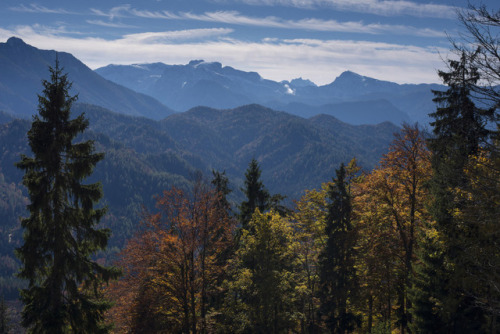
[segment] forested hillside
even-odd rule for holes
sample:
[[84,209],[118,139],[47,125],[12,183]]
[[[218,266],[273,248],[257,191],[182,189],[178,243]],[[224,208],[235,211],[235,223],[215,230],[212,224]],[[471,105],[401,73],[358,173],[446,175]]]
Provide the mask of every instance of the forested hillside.
[[[226,172],[234,190],[229,199],[234,205],[244,196],[238,190],[243,183],[244,171],[249,161],[256,157],[264,167],[263,178],[273,192],[288,196],[287,206],[300,197],[304,189],[316,187],[329,177],[336,165],[357,155],[365,168],[372,168],[390,141],[397,128],[389,123],[376,126],[351,126],[338,121],[330,116],[323,116],[323,122],[316,119],[308,120],[255,105],[229,110],[218,110],[207,108],[197,108],[183,114],[177,114],[160,121],[118,114],[96,106],[85,104],[75,104],[71,113],[76,116],[84,113],[91,123],[83,138],[95,140],[97,150],[105,153],[105,159],[98,164],[89,182],[102,182],[104,198],[100,205],[108,205],[108,213],[102,222],[113,230],[109,245],[108,258],[118,251],[137,229],[143,208],[154,209],[156,196],[173,186],[187,191],[200,174],[210,179],[212,169]],[[31,123],[25,120],[9,121],[11,117],[6,115],[4,124],[0,124],[0,165],[2,197],[2,240],[7,240],[2,250],[5,265],[1,276],[9,282],[5,286],[5,296],[16,296],[18,284],[12,277],[16,270],[16,260],[12,250],[23,240],[18,218],[25,214],[26,192],[21,183],[22,172],[14,166],[22,154],[30,155],[26,135]]]

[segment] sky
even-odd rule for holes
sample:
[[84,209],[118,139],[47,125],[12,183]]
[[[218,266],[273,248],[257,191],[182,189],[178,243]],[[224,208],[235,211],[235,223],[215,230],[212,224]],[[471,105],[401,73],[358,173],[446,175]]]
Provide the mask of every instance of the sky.
[[[133,64],[159,62],[170,64],[186,64],[191,60],[217,61],[241,70],[258,72],[264,78],[279,81],[300,78],[308,79],[319,85],[328,84],[343,72],[349,70],[365,76],[401,83],[440,83],[436,70],[445,68],[445,59],[450,56],[450,38],[458,39],[463,29],[457,18],[456,11],[467,7],[467,0],[202,0],[119,0],[51,1],[25,2],[21,0],[0,0],[0,42],[4,42],[10,37],[15,36],[38,48],[69,52],[93,69],[112,64]],[[498,10],[498,0],[486,0],[482,2],[490,9]],[[471,0],[474,5],[481,4]]]

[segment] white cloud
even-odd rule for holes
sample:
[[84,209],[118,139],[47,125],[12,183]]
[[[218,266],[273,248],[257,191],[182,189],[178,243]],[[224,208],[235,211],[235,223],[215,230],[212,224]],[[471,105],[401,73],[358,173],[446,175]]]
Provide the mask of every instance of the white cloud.
[[215,61],[247,71],[258,71],[263,77],[279,81],[300,77],[307,78],[319,84],[325,84],[330,82],[343,71],[348,70],[379,79],[405,83],[440,82],[435,70],[444,66],[439,53],[446,56],[447,50],[441,49],[362,41],[299,39],[265,39],[259,42],[250,42],[227,38],[197,42],[173,42],[168,39],[205,34],[213,36],[228,34],[230,30],[198,30],[175,32],[165,32],[159,35],[152,33],[126,35],[119,39],[107,40],[100,38],[76,38],[65,35],[57,35],[39,31],[33,27],[25,26],[12,30],[0,29],[0,40],[4,41],[11,36],[18,36],[30,44],[42,49],[54,49],[71,53],[92,68],[113,64],[126,64],[152,62],[163,62],[169,64],[184,64],[193,59],[204,59],[208,61]]
[[95,25],[106,27],[117,28],[134,28],[135,26],[119,23],[107,22],[100,20],[86,20],[86,22],[90,24]]
[[314,8],[331,8],[339,10],[374,14],[388,16],[393,16],[408,15],[418,17],[449,18],[456,18],[456,12],[457,7],[428,3],[421,3],[403,0],[213,0],[214,2],[225,3],[235,2],[244,3],[249,5],[268,6],[282,6],[313,9]]
[[208,29],[194,29],[174,31],[160,32],[151,32],[132,34],[124,35],[122,39],[127,41],[127,42],[144,44],[145,43],[149,44],[154,43],[162,43],[170,41],[179,40],[185,40],[205,38],[216,37],[226,35],[231,33],[234,31],[232,29],[222,28],[210,28]]
[[32,4],[28,6],[21,4],[21,5],[14,7],[10,7],[9,9],[13,11],[21,12],[34,13],[55,14],[76,14],[78,13],[71,12],[64,9],[59,8],[55,9],[51,9],[44,6],[41,6],[36,4]]
[[114,18],[137,17],[155,19],[180,19],[180,17],[174,14],[167,11],[153,11],[137,9],[128,4],[117,6],[112,8],[108,11],[104,11],[100,9],[91,8],[91,12],[95,15],[107,17],[112,21]]
[[325,20],[312,18],[308,18],[299,20],[286,20],[272,16],[264,18],[259,18],[244,16],[237,12],[233,11],[219,11],[217,12],[210,12],[200,15],[189,13],[182,13],[181,17],[189,19],[212,22],[245,25],[291,29],[301,29],[319,31],[344,32],[377,34],[386,33],[411,35],[431,37],[444,37],[445,33],[430,29],[420,29],[412,27],[399,25],[373,24],[365,24],[362,22],[341,22],[334,20]]
[[141,11],[128,6],[114,7],[109,13],[99,13],[111,17],[118,15],[124,15],[124,11],[132,15],[146,18],[165,19],[181,19],[230,24],[235,25],[256,26],[263,27],[289,29],[296,29],[318,31],[343,32],[377,34],[389,33],[394,34],[433,37],[445,37],[444,32],[428,29],[421,29],[413,27],[398,25],[376,24],[365,24],[362,22],[341,22],[334,20],[325,20],[312,18],[308,18],[299,20],[287,20],[273,16],[265,17],[254,17],[242,15],[236,11],[226,11],[206,12],[203,14],[195,14],[190,12],[186,12],[175,14],[167,11],[159,12]]
[[107,12],[103,11],[99,9],[92,8],[90,9],[91,11],[94,15],[107,17],[108,19],[112,20],[116,18],[126,17],[128,12],[131,10],[131,6],[127,4],[125,5],[117,6],[112,8]]
[[144,18],[163,19],[178,19],[182,18],[177,15],[167,11],[158,12],[154,12],[146,10],[130,9],[130,13],[135,16]]

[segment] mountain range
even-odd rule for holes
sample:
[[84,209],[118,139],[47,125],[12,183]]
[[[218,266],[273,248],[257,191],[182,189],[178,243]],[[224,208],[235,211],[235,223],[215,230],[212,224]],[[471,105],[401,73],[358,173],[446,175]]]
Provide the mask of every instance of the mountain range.
[[334,116],[340,120],[352,124],[375,124],[388,121],[398,124],[405,122],[418,122],[425,125],[429,122],[428,114],[435,110],[435,105],[432,101],[433,95],[431,90],[442,90],[443,86],[432,84],[399,84],[378,80],[347,71],[343,73],[328,85],[318,86],[308,80],[300,79],[278,82],[262,78],[258,73],[241,71],[217,62],[206,62],[202,60],[194,60],[185,65],[168,65],[161,63],[125,65],[110,65],[94,70],[105,78],[134,90],[154,97],[164,104],[178,111],[184,111],[197,106],[207,106],[220,109],[231,108],[252,103],[259,104],[306,118],[323,113]]

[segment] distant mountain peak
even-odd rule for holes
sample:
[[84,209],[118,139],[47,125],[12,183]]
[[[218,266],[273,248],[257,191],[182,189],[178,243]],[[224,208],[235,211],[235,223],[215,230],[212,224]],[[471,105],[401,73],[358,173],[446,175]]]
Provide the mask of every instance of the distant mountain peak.
[[347,80],[345,79],[352,80],[362,80],[367,78],[363,76],[354,72],[347,70],[349,71],[344,71],[340,76],[335,79],[335,81],[340,80]]
[[194,68],[199,68],[199,67],[210,70],[215,71],[220,71],[222,68],[222,64],[219,62],[207,62],[203,60],[191,60],[188,65]]
[[194,66],[193,67],[198,65],[206,61],[202,60],[191,60],[188,65],[190,66]]
[[28,45],[20,38],[16,37],[11,37],[7,40],[6,44],[13,46],[24,46]]
[[291,86],[298,87],[303,87],[310,86],[317,87],[317,85],[313,82],[308,79],[304,79],[301,77],[293,79],[290,82]]

